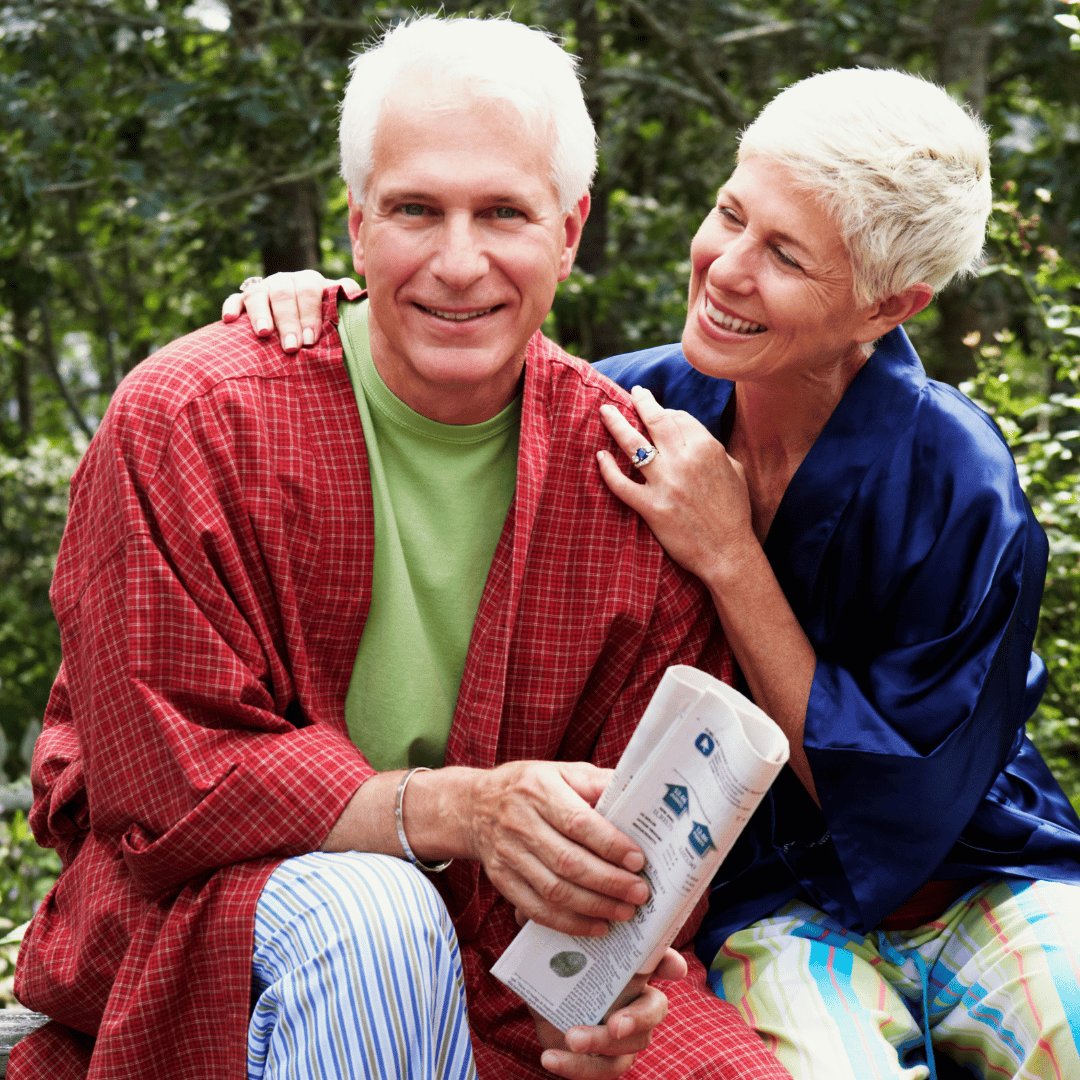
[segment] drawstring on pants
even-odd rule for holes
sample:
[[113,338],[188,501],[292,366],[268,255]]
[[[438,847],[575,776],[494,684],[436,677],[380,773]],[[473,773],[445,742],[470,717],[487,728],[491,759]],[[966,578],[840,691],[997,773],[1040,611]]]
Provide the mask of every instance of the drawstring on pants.
[[[922,1027],[927,1065],[929,1072],[929,1080],[937,1080],[936,1066],[931,1034],[929,1001],[930,967],[927,961],[915,948],[909,954],[919,974],[922,994]],[[881,935],[879,935],[879,952],[893,963],[902,968],[905,962],[905,957]]]

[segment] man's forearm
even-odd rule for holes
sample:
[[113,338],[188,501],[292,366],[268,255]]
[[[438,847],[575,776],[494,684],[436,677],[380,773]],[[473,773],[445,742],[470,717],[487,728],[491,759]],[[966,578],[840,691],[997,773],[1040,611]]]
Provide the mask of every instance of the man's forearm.
[[[464,808],[470,804],[471,788],[480,770],[453,767],[414,774],[403,798],[402,821],[410,847],[417,858],[424,862],[438,862],[449,858],[476,858],[469,841]],[[405,769],[374,774],[358,788],[321,846],[321,850],[331,852],[350,850],[400,856],[405,855],[397,833],[395,814],[398,787],[405,774]]]
[[[524,916],[572,934],[599,936],[607,932],[609,920],[628,921],[648,896],[648,888],[637,875],[644,859],[636,845],[593,809],[611,773],[584,762],[515,761],[490,769],[452,767],[417,773],[409,782],[403,802],[402,823],[413,855],[426,864],[456,857],[480,860],[493,885]],[[402,770],[373,775],[357,790],[322,845],[324,851],[352,850],[403,856],[394,813]]]

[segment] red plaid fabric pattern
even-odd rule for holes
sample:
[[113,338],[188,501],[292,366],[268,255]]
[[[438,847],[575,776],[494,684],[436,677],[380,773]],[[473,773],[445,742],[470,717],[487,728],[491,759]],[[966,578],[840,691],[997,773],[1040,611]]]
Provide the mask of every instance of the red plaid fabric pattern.
[[[13,1052],[8,1076],[233,1080],[244,1075],[254,909],[262,884],[281,859],[317,848],[371,767],[347,738],[342,707],[370,596],[373,531],[364,439],[336,333],[336,300],[327,297],[321,343],[292,357],[251,335],[246,325],[208,327],[163,349],[124,381],[73,482],[70,518],[52,590],[65,654],[35,755],[33,827],[39,841],[59,848],[65,870],[35,917],[21,950],[15,990],[23,1002],[56,1018]],[[667,664],[692,662],[730,679],[731,661],[702,587],[666,558],[645,525],[606,491],[595,466],[594,449],[612,445],[596,414],[603,401],[629,408],[623,392],[537,334],[528,349],[517,490],[480,605],[448,746],[447,763],[486,767],[519,757],[615,762]],[[463,944],[471,1019],[481,1076],[538,1076],[538,1046],[523,1006],[486,972],[515,930],[510,910],[475,864],[458,864],[439,880]],[[731,1010],[707,993],[697,966],[694,979],[669,988],[674,1010],[632,1076],[782,1078],[785,1074]]]

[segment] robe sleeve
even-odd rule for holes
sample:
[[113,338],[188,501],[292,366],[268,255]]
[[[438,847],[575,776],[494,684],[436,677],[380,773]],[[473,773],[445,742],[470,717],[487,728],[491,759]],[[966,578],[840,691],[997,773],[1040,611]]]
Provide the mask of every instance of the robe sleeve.
[[928,405],[919,409],[914,426],[873,467],[836,524],[817,577],[817,612],[806,620],[809,636],[821,643],[808,705],[804,741],[830,835],[866,927],[872,927],[933,876],[951,876],[938,869],[1022,739],[1024,723],[1040,697],[1046,673],[1032,650],[1048,547],[1022,493],[1011,458],[1000,437],[982,417],[959,424]]
[[[356,788],[373,772],[332,713],[333,698],[345,690],[318,685],[317,644],[298,627],[304,589],[330,588],[318,566],[290,562],[285,543],[294,530],[309,542],[318,509],[292,497],[295,468],[304,465],[276,425],[273,410],[258,405],[255,379],[239,383],[219,402],[212,392],[169,414],[168,378],[159,374],[126,381],[97,433],[73,484],[70,516],[51,593],[65,656],[35,756],[33,828],[38,839],[71,860],[88,830],[117,847],[138,893],[156,898],[209,871],[267,855],[286,857],[318,848]],[[343,597],[342,626],[350,622]]]

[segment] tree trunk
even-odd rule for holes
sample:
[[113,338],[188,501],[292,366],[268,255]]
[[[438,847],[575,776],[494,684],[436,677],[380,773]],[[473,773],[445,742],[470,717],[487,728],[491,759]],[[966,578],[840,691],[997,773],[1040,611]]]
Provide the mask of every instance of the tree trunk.
[[[570,14],[574,20],[584,97],[588,111],[602,146],[605,118],[604,102],[600,91],[602,72],[602,28],[595,0],[574,0]],[[585,223],[577,257],[577,265],[589,275],[600,276],[608,269],[608,210],[610,187],[601,151],[600,161],[591,191],[591,210]],[[587,360],[595,361],[621,350],[619,327],[608,318],[600,318],[587,303],[578,306],[578,326],[560,327],[563,345],[574,344]]]
[[263,239],[261,250],[264,277],[280,271],[291,271],[319,267],[321,263],[319,205],[319,195],[316,183],[309,179],[286,185],[275,190],[273,200],[261,216]]
[[[955,0],[951,4],[938,6],[934,22],[938,33],[938,82],[955,91],[959,91],[976,114],[981,114],[985,101],[990,39],[985,0]],[[960,281],[940,292],[936,302],[939,318],[937,332],[940,360],[931,372],[934,377],[954,385],[973,377],[977,372],[976,347],[964,344],[964,338],[977,329],[984,339],[992,329],[974,303],[974,282]]]
[[30,371],[29,352],[30,322],[28,312],[16,308],[13,313],[13,327],[17,345],[12,351],[12,376],[15,389],[19,430],[23,437],[29,438],[33,428],[33,401],[30,390]]

